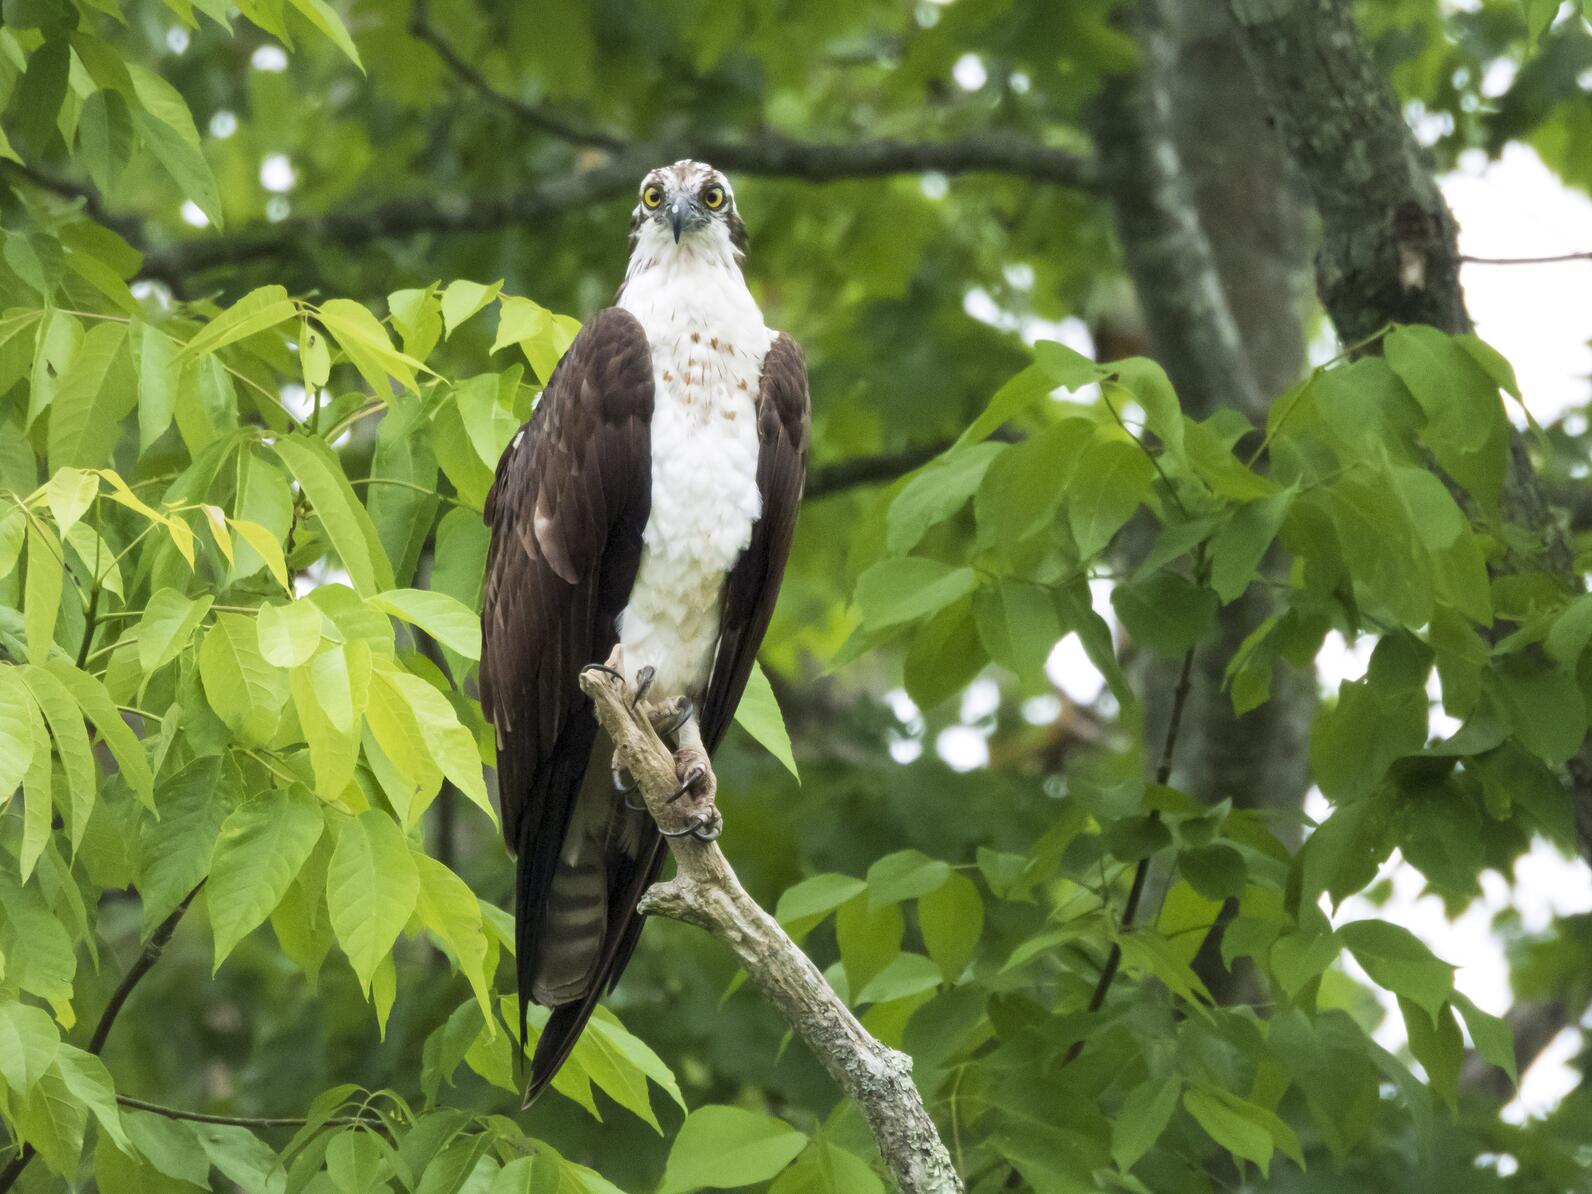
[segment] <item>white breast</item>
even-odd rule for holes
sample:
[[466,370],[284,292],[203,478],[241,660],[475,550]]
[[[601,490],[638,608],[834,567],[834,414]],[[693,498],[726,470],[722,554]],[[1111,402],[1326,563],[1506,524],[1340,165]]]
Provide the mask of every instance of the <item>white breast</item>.
[[733,260],[719,253],[692,254],[689,239],[677,247],[659,245],[660,257],[630,276],[618,304],[638,317],[652,348],[656,403],[651,432],[651,507],[638,574],[619,628],[623,666],[632,677],[645,666],[655,669],[653,700],[682,693],[702,697],[718,638],[724,581],[747,545],[762,504],[755,477],[759,451],[755,404],[763,359],[773,339]]

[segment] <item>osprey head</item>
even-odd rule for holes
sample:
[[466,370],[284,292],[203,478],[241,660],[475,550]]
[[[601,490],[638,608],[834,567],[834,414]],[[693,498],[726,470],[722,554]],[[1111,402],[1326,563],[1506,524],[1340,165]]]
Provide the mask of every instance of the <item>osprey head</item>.
[[638,202],[632,217],[632,240],[642,237],[650,225],[668,234],[677,245],[685,238],[695,239],[704,235],[725,240],[738,253],[745,249],[745,231],[736,210],[732,188],[724,175],[706,163],[685,159],[672,164],[654,169],[642,180]]

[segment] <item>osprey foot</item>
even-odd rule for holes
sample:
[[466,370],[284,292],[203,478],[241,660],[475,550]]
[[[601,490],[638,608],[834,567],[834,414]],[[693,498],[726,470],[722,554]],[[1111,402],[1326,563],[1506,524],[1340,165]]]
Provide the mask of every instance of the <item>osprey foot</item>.
[[685,746],[673,753],[676,775],[679,785],[667,802],[672,804],[689,794],[712,808],[716,793],[716,782],[705,751],[697,746]]
[[670,705],[665,705],[659,718],[654,724],[655,731],[662,737],[674,735],[689,721],[696,715],[694,705],[688,696],[680,696]]
[[656,674],[655,668],[649,665],[640,669],[637,674],[631,704],[632,710],[636,709],[649,690],[654,681]]
[[609,675],[620,681],[622,685],[626,682],[623,673],[607,664],[589,663],[582,668],[580,672],[595,671]]

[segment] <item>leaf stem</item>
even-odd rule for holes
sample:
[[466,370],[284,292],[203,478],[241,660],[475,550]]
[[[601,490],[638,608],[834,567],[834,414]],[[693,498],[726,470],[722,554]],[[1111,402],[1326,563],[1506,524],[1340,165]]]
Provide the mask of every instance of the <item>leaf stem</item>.
[[[1170,780],[1180,728],[1191,689],[1195,650],[1192,646],[1184,655],[1168,721],[1167,729],[1155,778],[1156,784],[1164,786]],[[1112,944],[1087,1006],[1089,1013],[1099,1012],[1121,967],[1122,953],[1120,940]],[[1120,922],[1119,935],[1133,928],[1147,882],[1151,855],[1147,855],[1138,861]],[[1084,1047],[1084,1039],[1080,1037],[1069,1047],[1062,1064],[1067,1065],[1076,1059]],[[1159,820],[1159,811],[1152,811],[1151,818]]]
[[[119,1105],[176,1120],[240,1127],[256,1130],[275,1128],[304,1126],[308,1121],[301,1117],[244,1117],[219,1115],[171,1107],[120,1094],[116,1098]],[[353,1126],[378,1123],[376,1119],[358,1115],[333,1117],[321,1122],[328,1126]]]

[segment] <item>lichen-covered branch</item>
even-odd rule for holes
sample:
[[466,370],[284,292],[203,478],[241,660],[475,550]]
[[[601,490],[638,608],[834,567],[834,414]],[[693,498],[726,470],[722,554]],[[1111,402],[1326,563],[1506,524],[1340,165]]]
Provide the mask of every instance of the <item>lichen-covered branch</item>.
[[[887,1167],[903,1194],[946,1194],[964,1188],[912,1079],[910,1058],[880,1043],[868,1033],[780,925],[745,892],[719,845],[685,836],[668,839],[676,865],[676,876],[653,887],[642,899],[641,910],[699,926],[728,946],[753,985],[798,1034],[866,1118]],[[671,802],[679,783],[675,758],[652,727],[652,706],[632,707],[633,691],[612,673],[589,667],[581,676],[581,687],[593,701],[598,720],[614,744],[619,763],[629,770],[660,828],[671,831],[713,816],[711,779],[703,796]]]

